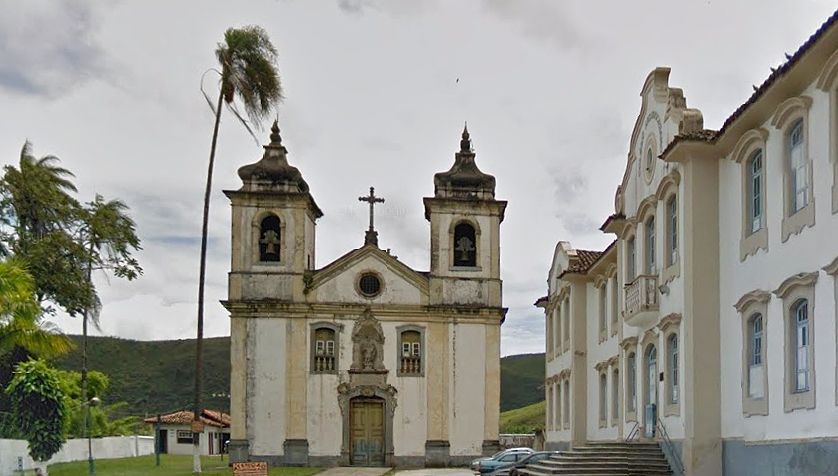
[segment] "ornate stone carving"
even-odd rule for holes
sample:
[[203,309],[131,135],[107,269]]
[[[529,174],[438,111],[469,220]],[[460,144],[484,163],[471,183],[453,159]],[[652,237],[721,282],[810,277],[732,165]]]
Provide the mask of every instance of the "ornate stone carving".
[[359,318],[355,322],[352,336],[353,344],[353,358],[351,370],[362,371],[379,371],[384,370],[383,359],[383,353],[384,337],[382,328],[380,323],[374,316],[370,308],[367,308]]

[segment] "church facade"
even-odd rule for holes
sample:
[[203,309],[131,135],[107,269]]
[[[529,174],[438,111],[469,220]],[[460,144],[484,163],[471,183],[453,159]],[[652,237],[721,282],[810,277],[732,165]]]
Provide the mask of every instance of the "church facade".
[[838,463],[838,345],[838,117],[838,11],[799,50],[787,58],[717,130],[704,129],[701,111],[687,107],[682,90],[669,85],[669,68],[657,68],[649,74],[641,90],[641,108],[629,143],[625,171],[615,196],[615,209],[600,228],[617,239],[603,251],[576,250],[567,242],[558,242],[548,276],[548,294],[536,301],[546,314],[546,446],[560,450],[592,441],[659,440],[677,475],[735,476],[835,474]]
[[326,466],[341,465],[444,466],[464,463],[498,449],[500,373],[500,326],[507,310],[502,305],[499,250],[499,233],[507,202],[495,199],[495,178],[478,170],[467,129],[451,170],[434,175],[435,196],[424,199],[425,217],[430,225],[430,271],[415,271],[379,247],[373,220],[375,204],[384,201],[373,193],[359,199],[370,206],[370,223],[363,246],[318,269],[315,265],[316,221],[323,216],[299,170],[288,163],[276,123],[261,161],[238,169],[244,185],[238,190],[225,192],[232,202],[232,261],[226,305],[231,317],[231,461],[267,461],[271,464]]

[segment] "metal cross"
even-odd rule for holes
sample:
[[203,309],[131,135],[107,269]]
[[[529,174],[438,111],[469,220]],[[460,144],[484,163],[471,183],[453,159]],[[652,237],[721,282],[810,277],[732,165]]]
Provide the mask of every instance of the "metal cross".
[[370,187],[369,196],[364,197],[364,196],[358,198],[359,201],[368,202],[369,204],[369,230],[372,231],[374,230],[374,207],[375,203],[384,203],[384,198],[376,197],[374,193],[374,187]]

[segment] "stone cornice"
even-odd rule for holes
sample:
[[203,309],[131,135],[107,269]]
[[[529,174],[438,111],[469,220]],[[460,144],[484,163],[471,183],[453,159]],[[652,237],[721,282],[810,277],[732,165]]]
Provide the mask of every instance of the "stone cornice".
[[658,333],[652,328],[645,332],[640,340],[641,347],[645,347],[647,343],[657,343]]
[[673,326],[678,326],[682,319],[681,313],[670,313],[662,318],[657,325],[657,327],[661,332],[665,332],[668,327]]
[[619,361],[619,355],[617,355],[610,357],[607,361],[608,365],[615,368],[618,367]]
[[594,367],[597,372],[601,372],[607,368],[609,364],[608,360],[604,360],[596,363]]
[[835,276],[838,274],[838,257],[836,257],[831,263],[823,267],[822,269],[828,274]]
[[763,290],[757,289],[744,294],[737,302],[734,306],[739,313],[741,313],[749,306],[756,303],[761,304],[767,303],[770,300],[771,294]]
[[798,273],[786,279],[773,293],[774,294],[781,298],[785,298],[792,289],[801,286],[811,286],[817,281],[818,271],[807,273]]
[[620,347],[624,350],[627,350],[632,347],[636,347],[638,343],[638,341],[637,337],[631,336],[633,337],[627,337],[623,339],[620,343]]
[[220,301],[231,314],[231,318],[260,318],[264,317],[294,319],[323,319],[327,320],[342,319],[353,320],[369,306],[381,321],[400,321],[423,320],[434,322],[444,322],[454,318],[458,320],[494,321],[505,316],[509,308],[499,308],[463,306],[413,305],[388,304],[381,307],[371,306],[364,303],[308,303],[273,300],[243,300],[239,301]]

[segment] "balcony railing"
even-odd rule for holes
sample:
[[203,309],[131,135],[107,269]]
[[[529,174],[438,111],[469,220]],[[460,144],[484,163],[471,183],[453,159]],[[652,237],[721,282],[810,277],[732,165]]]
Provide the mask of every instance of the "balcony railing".
[[657,311],[658,307],[658,297],[657,276],[647,275],[638,275],[634,281],[625,288],[625,320],[629,320],[637,315],[646,311]]

